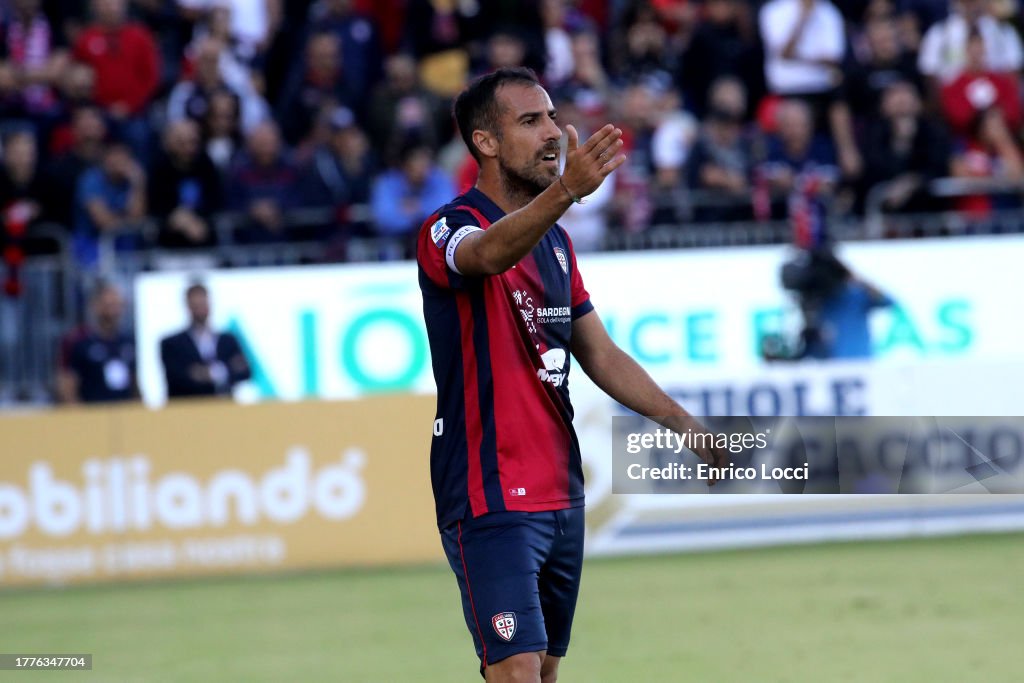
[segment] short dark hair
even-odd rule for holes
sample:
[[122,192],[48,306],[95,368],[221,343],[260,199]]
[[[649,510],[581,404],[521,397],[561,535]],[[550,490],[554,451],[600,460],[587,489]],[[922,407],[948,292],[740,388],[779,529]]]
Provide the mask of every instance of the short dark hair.
[[206,286],[201,282],[193,282],[186,288],[186,299],[190,299],[194,294],[199,294],[208,295],[208,291]]
[[108,291],[113,291],[119,294],[121,293],[120,288],[112,281],[105,279],[99,279],[94,284],[91,292],[90,301],[94,304],[100,300]]
[[541,86],[540,82],[533,70],[523,67],[501,68],[478,78],[471,82],[468,87],[459,94],[453,105],[454,116],[461,135],[472,156],[479,164],[481,156],[472,139],[473,132],[478,129],[495,132],[500,112],[496,97],[497,91],[504,85],[513,84]]

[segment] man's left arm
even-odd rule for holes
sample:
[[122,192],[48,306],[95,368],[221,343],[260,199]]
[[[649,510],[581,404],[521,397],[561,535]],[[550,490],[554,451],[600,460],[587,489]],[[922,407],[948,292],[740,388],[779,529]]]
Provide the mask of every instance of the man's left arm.
[[[572,324],[572,353],[582,370],[609,396],[636,413],[656,420],[663,426],[678,433],[706,431],[702,424],[659,387],[650,376],[637,362],[614,343],[607,333],[596,311],[592,311],[574,320]],[[711,465],[716,467],[728,465],[729,460],[727,450],[712,447],[695,449],[696,454]]]

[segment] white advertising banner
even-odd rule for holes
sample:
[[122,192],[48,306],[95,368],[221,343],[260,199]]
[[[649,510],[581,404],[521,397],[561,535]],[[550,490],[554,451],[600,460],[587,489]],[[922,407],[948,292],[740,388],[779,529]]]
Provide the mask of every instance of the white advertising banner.
[[[434,387],[414,263],[230,270],[207,272],[201,277],[211,291],[213,325],[238,334],[252,363],[255,377],[238,391],[243,399],[348,398],[383,392],[432,393]],[[824,412],[845,401],[875,399],[870,386],[780,385],[758,353],[762,336],[773,333],[795,334],[800,320],[791,295],[780,286],[778,271],[793,251],[783,246],[580,255],[580,267],[596,308],[616,341],[661,382],[683,382],[698,377],[733,388],[733,409],[741,411],[743,403],[777,400],[758,390],[756,378],[762,377],[780,390],[780,411],[798,411],[802,402]],[[1024,237],[1006,237],[896,241],[845,244],[840,254],[858,276],[893,296],[899,306],[874,313],[871,322],[879,366],[931,360],[1000,362],[1019,358],[1024,342],[1024,305],[1017,293],[1024,290]],[[193,275],[156,273],[140,276],[135,296],[140,383],[147,405],[163,404],[165,391],[158,351],[160,339],[186,326],[184,292]],[[877,414],[899,407],[886,392],[885,403],[866,407]],[[909,396],[932,403],[942,395]],[[956,374],[955,363],[944,366]]]

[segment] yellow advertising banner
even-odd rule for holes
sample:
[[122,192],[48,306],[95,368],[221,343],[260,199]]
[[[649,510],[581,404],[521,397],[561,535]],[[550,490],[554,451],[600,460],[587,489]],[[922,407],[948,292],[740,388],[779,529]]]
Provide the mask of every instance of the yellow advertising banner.
[[89,408],[0,418],[0,587],[303,569],[430,561],[442,559],[429,482],[428,448],[435,398],[391,395],[355,401],[264,404],[244,406],[223,402],[186,403],[155,411],[138,406]]

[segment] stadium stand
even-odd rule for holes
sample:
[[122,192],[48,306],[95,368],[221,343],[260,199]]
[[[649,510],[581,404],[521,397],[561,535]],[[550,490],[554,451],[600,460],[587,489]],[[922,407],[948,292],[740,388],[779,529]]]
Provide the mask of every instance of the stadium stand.
[[476,173],[448,114],[451,98],[469,78],[499,66],[525,64],[541,74],[564,118],[584,134],[609,119],[624,128],[629,160],[595,213],[565,218],[584,251],[790,242],[795,234],[840,240],[1014,232],[1022,230],[1021,16],[1013,3],[865,0],[702,0],[266,0],[262,3],[227,0],[8,0],[0,3],[0,276],[0,404],[52,402],[60,336],[84,322],[89,292],[100,279],[128,286],[134,274],[147,270],[385,260],[407,255],[408,233],[431,209],[401,196],[434,199],[470,182]]

